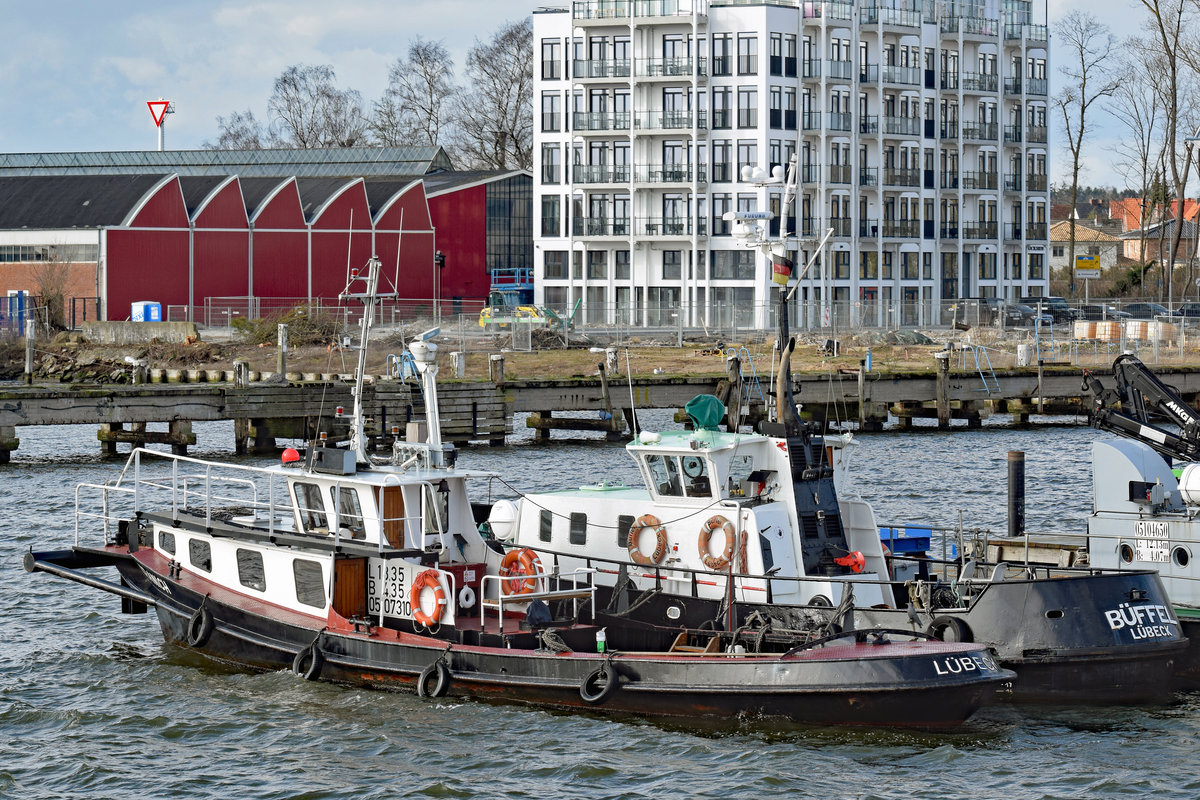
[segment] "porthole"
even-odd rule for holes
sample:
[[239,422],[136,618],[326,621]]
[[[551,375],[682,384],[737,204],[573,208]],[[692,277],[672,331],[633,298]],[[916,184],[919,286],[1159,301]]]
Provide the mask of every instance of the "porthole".
[[1175,565],[1181,567],[1187,567],[1190,561],[1190,555],[1188,550],[1183,547],[1175,547],[1172,552],[1172,560]]
[[1120,558],[1122,562],[1128,564],[1133,562],[1134,555],[1132,547],[1127,544],[1121,544],[1119,550]]
[[1064,615],[1064,611],[1060,609],[1053,609],[1045,612],[1046,619],[1061,619]]

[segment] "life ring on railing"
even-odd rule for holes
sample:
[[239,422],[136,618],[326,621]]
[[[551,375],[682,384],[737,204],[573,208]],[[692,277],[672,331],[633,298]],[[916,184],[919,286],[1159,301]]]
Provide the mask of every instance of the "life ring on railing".
[[504,596],[510,596],[531,593],[538,589],[538,577],[542,571],[540,559],[535,552],[527,548],[517,548],[506,553],[500,565],[500,574],[503,579],[501,583]]
[[[644,514],[638,518],[628,532],[627,541],[627,547],[630,557],[635,563],[645,565],[656,565],[662,562],[665,555],[668,543],[666,531],[658,518],[650,514]],[[648,556],[641,552],[639,545],[640,534],[647,528],[653,528],[656,538],[656,544],[652,554]]]
[[[410,592],[410,601],[413,611],[414,620],[428,628],[440,622],[447,605],[447,599],[437,571],[433,569],[427,569],[419,574],[413,582]],[[426,614],[421,606],[421,595],[426,586],[434,591],[435,609],[433,614]]]
[[834,562],[839,565],[849,567],[853,573],[861,573],[865,568],[865,558],[861,551],[853,551],[844,556],[834,558]]
[[[733,556],[735,547],[736,533],[733,525],[726,517],[719,515],[715,515],[706,521],[702,527],[698,539],[698,545],[699,553],[704,564],[708,569],[716,571],[724,570],[729,564]],[[712,533],[720,528],[725,534],[725,548],[722,557],[713,556],[709,549]]]

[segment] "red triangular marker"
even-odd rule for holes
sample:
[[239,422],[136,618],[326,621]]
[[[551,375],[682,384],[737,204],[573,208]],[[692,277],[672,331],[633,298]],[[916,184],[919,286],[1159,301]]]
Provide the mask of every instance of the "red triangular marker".
[[171,101],[161,100],[155,101],[148,101],[147,104],[150,110],[156,126],[161,126]]

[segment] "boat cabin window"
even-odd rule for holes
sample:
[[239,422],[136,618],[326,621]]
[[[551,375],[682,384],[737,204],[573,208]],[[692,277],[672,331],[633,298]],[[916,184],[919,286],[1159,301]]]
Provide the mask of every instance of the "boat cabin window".
[[212,568],[211,547],[208,541],[197,539],[191,539],[189,542],[189,563],[193,566],[206,572],[211,572]]
[[259,591],[266,591],[264,564],[262,554],[257,551],[238,548],[236,552],[236,557],[239,581],[242,585]]
[[293,572],[295,581],[297,602],[317,608],[323,608],[325,604],[325,592],[322,568],[319,562],[296,558],[293,562]]
[[428,533],[440,533],[448,530],[449,498],[450,491],[448,482],[444,478],[439,483],[427,488],[427,500],[425,507],[424,529]]
[[176,548],[175,537],[173,533],[165,531],[158,531],[158,540],[159,548],[165,552],[172,555],[176,554]]
[[743,482],[747,480],[753,470],[753,458],[749,456],[734,456],[729,463],[729,472],[726,487],[726,496],[735,497],[744,496]]
[[683,456],[681,460],[681,467],[684,478],[685,494],[690,497],[710,497],[712,491],[706,462],[704,458],[696,456]]
[[553,519],[553,514],[550,510],[544,509],[539,512],[539,540],[548,543],[552,541]]
[[631,515],[619,515],[617,527],[617,545],[621,548],[627,548],[629,532],[634,523],[634,517]]
[[328,525],[324,506],[319,487],[315,484],[296,482],[294,486],[295,498],[300,516],[303,531],[313,531],[328,532]]
[[652,485],[659,494],[665,496],[682,496],[683,492],[680,477],[680,469],[675,457],[659,455],[647,455],[646,462]]
[[587,517],[586,513],[574,512],[570,514],[570,520],[569,543],[573,545],[586,545],[587,523]]
[[331,497],[336,490],[336,497],[338,512],[339,526],[351,533],[352,538],[358,539],[365,538],[365,530],[362,512],[357,490],[349,487],[342,487],[338,489],[331,488]]

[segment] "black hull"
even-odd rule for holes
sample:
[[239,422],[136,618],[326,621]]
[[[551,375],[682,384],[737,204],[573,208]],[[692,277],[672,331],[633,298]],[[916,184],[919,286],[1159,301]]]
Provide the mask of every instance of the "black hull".
[[[1019,675],[1009,698],[1018,702],[1136,704],[1170,701],[1178,687],[1177,670],[1184,664],[1187,642],[1177,626],[1154,638],[1136,639],[1137,630],[1112,630],[1104,613],[1137,596],[1139,604],[1168,606],[1159,576],[1151,572],[1129,572],[989,584],[968,609],[945,609],[915,612],[916,622],[906,609],[854,609],[854,626],[859,628],[880,627],[924,632],[945,626],[944,617],[959,619],[968,641],[989,645],[995,651],[1001,665]],[[602,612],[612,602],[610,588],[598,592],[599,623],[608,626],[610,639],[641,647],[656,647],[681,627],[712,626],[723,605],[717,601],[657,595],[638,607],[636,616],[650,625]],[[804,629],[831,617],[833,609],[738,603],[734,613],[735,625],[745,625],[756,614],[772,619],[780,627]],[[1193,678],[1200,678],[1200,654],[1192,660]],[[727,617],[721,616],[721,629],[728,625]]]
[[[431,675],[438,680],[422,684],[427,692],[437,682],[437,694],[626,716],[717,720],[719,724],[775,720],[791,724],[877,725],[946,728],[957,726],[1010,685],[1013,674],[997,667],[988,652],[978,647],[939,643],[842,644],[798,653],[791,657],[705,656],[665,653],[559,653],[465,644],[448,639],[391,631],[331,630],[314,618],[303,624],[216,599],[220,593],[199,593],[148,569],[128,555],[115,561],[125,586],[153,602],[165,638],[224,662],[259,670],[291,669],[304,677],[375,688],[410,691]],[[582,691],[590,676],[601,668],[612,671],[616,678],[602,691]]]
[[1176,675],[1180,689],[1188,691],[1200,691],[1200,617],[1194,609],[1177,609],[1184,635],[1188,638],[1188,648],[1181,656],[1177,662]]

